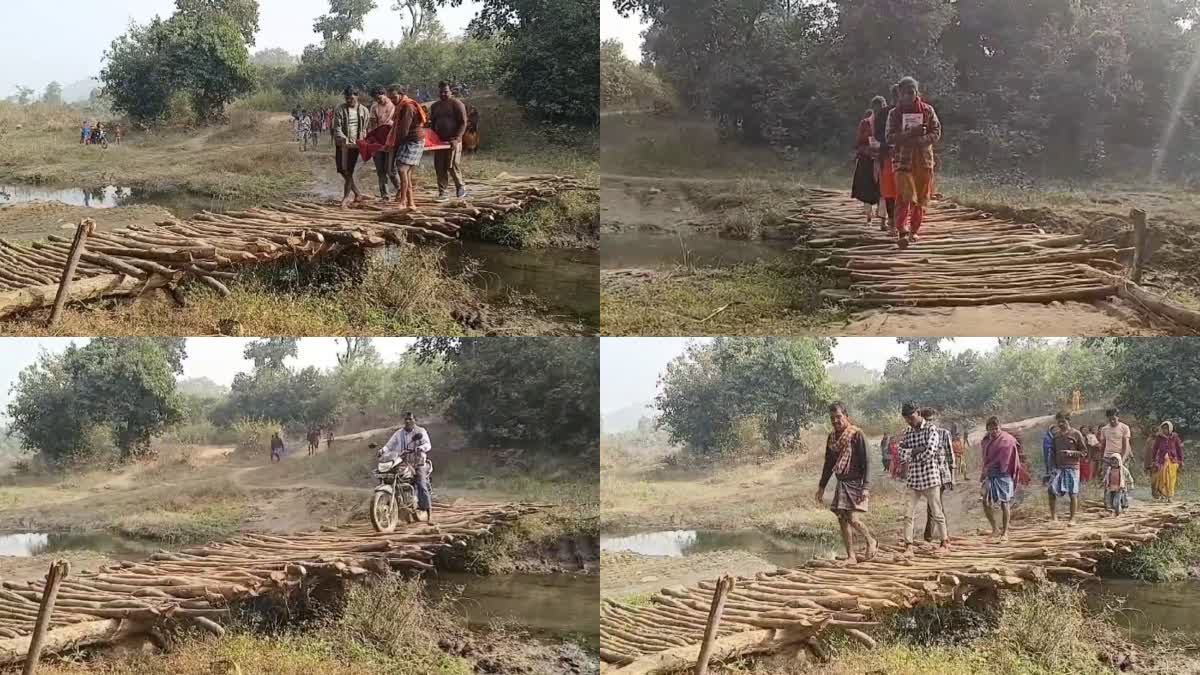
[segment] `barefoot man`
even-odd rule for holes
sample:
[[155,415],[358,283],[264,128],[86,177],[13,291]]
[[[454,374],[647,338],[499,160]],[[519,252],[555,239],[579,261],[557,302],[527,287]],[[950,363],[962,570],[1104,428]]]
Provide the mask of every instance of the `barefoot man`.
[[333,132],[335,143],[335,167],[344,180],[342,207],[348,207],[352,199],[361,200],[362,196],[355,182],[354,173],[359,157],[357,142],[366,137],[368,132],[369,114],[367,107],[359,104],[357,91],[352,87],[347,87],[344,91],[344,104],[338,106],[335,114]]
[[1050,455],[1053,464],[1049,467],[1048,496],[1051,519],[1057,521],[1056,502],[1058,497],[1069,496],[1070,510],[1068,525],[1074,525],[1080,489],[1080,472],[1079,465],[1082,458],[1087,456],[1087,444],[1081,433],[1070,425],[1070,413],[1060,412],[1056,414],[1056,425],[1051,432],[1052,451]]
[[395,115],[391,133],[387,146],[394,149],[394,162],[399,172],[400,187],[395,200],[404,207],[416,209],[413,181],[413,172],[420,163],[424,148],[424,137],[422,129],[426,120],[421,105],[405,95],[403,88],[398,85],[393,85],[390,90],[395,106]]
[[934,534],[943,550],[947,549],[946,526],[940,495],[943,477],[948,470],[944,452],[941,447],[941,436],[938,429],[922,417],[915,402],[909,401],[902,404],[901,415],[909,425],[900,444],[900,462],[907,466],[905,479],[910,492],[910,503],[907,515],[905,534],[906,552],[912,552],[915,516],[923,499],[931,512],[934,523]]
[[867,542],[866,560],[873,559],[877,550],[877,542],[858,515],[868,511],[869,484],[868,475],[869,464],[865,439],[860,429],[851,423],[847,415],[844,404],[836,402],[829,406],[830,419],[834,430],[828,436],[824,464],[816,497],[818,502],[823,502],[824,492],[831,475],[837,475],[837,484],[830,509],[837,515],[848,564],[853,564],[857,562],[854,550],[854,531],[858,532]]
[[[984,513],[991,527],[991,536],[999,536],[1001,542],[1007,541],[1007,533],[1010,520],[1010,504],[1013,498],[1016,480],[1019,472],[1019,443],[1014,436],[1000,428],[998,418],[994,416],[986,421],[986,433],[982,441],[983,466],[980,479]],[[1001,527],[997,529],[993,508],[998,505],[1001,512]]]

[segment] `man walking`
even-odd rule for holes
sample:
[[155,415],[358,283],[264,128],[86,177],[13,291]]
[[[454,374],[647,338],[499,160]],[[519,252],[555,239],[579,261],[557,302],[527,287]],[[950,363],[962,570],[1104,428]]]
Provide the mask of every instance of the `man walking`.
[[[919,413],[929,425],[936,429],[939,441],[939,447],[945,459],[944,470],[941,474],[941,484],[937,493],[937,498],[942,507],[942,512],[946,521],[944,533],[945,539],[949,540],[948,516],[944,507],[944,492],[953,489],[956,466],[956,458],[953,452],[950,431],[935,425],[936,412],[931,408],[922,408]],[[927,516],[923,537],[926,542],[932,542],[933,510],[927,507]]]
[[1070,413],[1060,412],[1056,414],[1056,425],[1051,431],[1051,452],[1048,456],[1051,462],[1047,467],[1049,505],[1051,520],[1057,521],[1056,502],[1058,497],[1069,496],[1070,506],[1068,525],[1074,525],[1080,489],[1080,473],[1079,466],[1081,459],[1087,455],[1086,442],[1081,433],[1070,425]]
[[1111,408],[1105,411],[1109,423],[1100,428],[1099,437],[1101,452],[1104,457],[1115,454],[1121,456],[1123,465],[1128,465],[1132,455],[1131,438],[1131,432],[1129,426],[1119,420],[1119,411],[1115,408]]
[[344,91],[345,102],[337,107],[333,129],[335,144],[335,164],[338,172],[344,178],[342,208],[348,207],[352,200],[361,200],[362,196],[355,182],[354,173],[359,157],[357,142],[366,136],[369,122],[369,112],[365,106],[360,105],[357,90],[348,86]]
[[[393,157],[386,147],[382,150],[375,153],[373,159],[378,181],[380,198],[385,200],[389,198],[388,189],[389,181],[398,194],[400,189],[400,181],[392,161]],[[389,98],[383,87],[376,87],[372,92],[373,102],[370,108],[370,128],[368,134],[385,125],[392,126],[395,110],[395,105]]]
[[855,564],[857,560],[854,550],[854,532],[858,532],[866,541],[867,548],[864,560],[871,560],[877,552],[877,542],[858,515],[868,511],[869,491],[869,465],[865,438],[859,428],[852,424],[847,415],[844,404],[839,401],[830,405],[829,410],[833,431],[828,435],[824,463],[816,498],[819,504],[823,502],[824,492],[831,475],[837,475],[837,484],[830,508],[837,517],[848,564]]
[[944,473],[947,469],[938,430],[921,416],[915,403],[910,401],[904,403],[901,410],[902,417],[909,425],[900,444],[899,459],[907,467],[905,480],[910,492],[910,503],[907,515],[904,540],[907,552],[912,552],[914,524],[917,511],[922,500],[932,512],[936,535],[943,550],[948,548],[945,532],[946,525],[939,495]]
[[[1014,436],[1000,428],[998,418],[994,416],[986,421],[986,432],[981,444],[982,449],[983,465],[980,476],[984,513],[991,527],[991,537],[999,536],[999,542],[1007,542],[1007,533],[1010,519],[1010,506],[1015,490],[1015,484],[1020,468],[1020,443]],[[1001,525],[998,531],[993,510],[998,505],[1001,512]]]
[[416,209],[413,179],[413,172],[420,163],[424,148],[424,135],[422,129],[427,121],[424,110],[418,102],[408,97],[400,85],[393,85],[389,91],[395,106],[394,120],[387,146],[392,149],[394,160],[398,172],[400,187],[395,201],[408,208]]
[[452,96],[449,84],[443,80],[439,85],[439,100],[433,103],[430,109],[433,130],[440,138],[452,147],[448,149],[434,151],[435,168],[438,184],[438,200],[445,200],[449,182],[452,178],[456,189],[456,197],[461,199],[467,196],[459,166],[462,150],[462,138],[467,126],[467,115],[465,106],[462,101]]

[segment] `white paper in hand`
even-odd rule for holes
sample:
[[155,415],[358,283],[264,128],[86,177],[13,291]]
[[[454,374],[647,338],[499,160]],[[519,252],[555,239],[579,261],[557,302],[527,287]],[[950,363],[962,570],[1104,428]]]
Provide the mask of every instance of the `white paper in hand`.
[[906,113],[902,115],[902,130],[908,132],[910,129],[919,127],[924,124],[924,114],[917,112],[919,113]]

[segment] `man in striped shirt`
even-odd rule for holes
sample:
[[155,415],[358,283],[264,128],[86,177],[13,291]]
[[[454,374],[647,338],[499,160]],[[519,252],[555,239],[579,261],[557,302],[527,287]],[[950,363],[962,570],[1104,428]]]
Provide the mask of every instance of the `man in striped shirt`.
[[936,427],[922,417],[915,402],[909,401],[903,404],[901,414],[910,427],[905,433],[900,445],[900,460],[906,467],[905,482],[910,491],[910,500],[905,529],[905,543],[907,552],[912,550],[915,516],[923,499],[933,514],[936,535],[943,550],[947,548],[945,521],[939,494],[946,468],[944,454],[941,449],[941,435]]

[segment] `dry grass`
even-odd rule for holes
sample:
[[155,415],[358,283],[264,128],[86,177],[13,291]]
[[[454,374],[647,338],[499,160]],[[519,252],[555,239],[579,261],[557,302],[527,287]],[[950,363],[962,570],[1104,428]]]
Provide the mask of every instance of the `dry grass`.
[[[826,538],[836,536],[836,520],[825,506],[813,501],[822,464],[821,450],[810,450],[777,458],[752,458],[700,468],[671,466],[661,461],[639,462],[635,460],[622,461],[601,470],[601,529],[682,527],[719,530],[754,527],[782,536],[806,538]],[[882,478],[877,457],[872,459],[876,479],[872,481],[870,526],[889,527],[902,514],[907,498],[900,483]],[[814,437],[804,447],[824,448]],[[832,485],[826,489],[826,503],[832,494]]]

